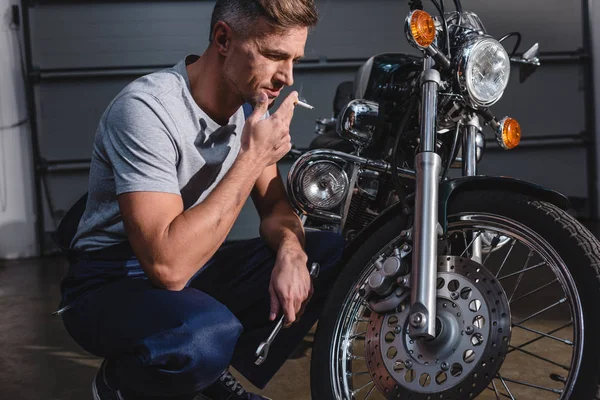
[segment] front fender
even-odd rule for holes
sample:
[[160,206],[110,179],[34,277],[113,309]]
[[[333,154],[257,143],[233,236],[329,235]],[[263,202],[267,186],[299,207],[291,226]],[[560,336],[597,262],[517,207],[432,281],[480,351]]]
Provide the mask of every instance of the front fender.
[[[439,191],[438,214],[438,218],[446,232],[447,211],[449,203],[457,193],[476,190],[489,190],[513,192],[522,194],[543,201],[550,203],[564,210],[569,209],[569,201],[566,196],[556,191],[525,181],[517,179],[505,177],[485,176],[470,176],[447,180],[440,183]],[[402,212],[403,204],[398,203],[385,210],[359,233],[355,239],[347,244],[347,248],[357,248],[357,243],[359,244],[376,231],[385,221]],[[404,226],[398,226],[398,232],[407,228]]]
[[447,180],[441,183],[439,189],[439,198],[438,219],[443,224],[444,232],[446,231],[446,225],[448,204],[457,193],[476,190],[488,190],[512,192],[521,194],[546,202],[550,203],[564,210],[568,209],[570,205],[567,197],[558,192],[533,183],[513,178],[506,177],[484,176],[470,176]]

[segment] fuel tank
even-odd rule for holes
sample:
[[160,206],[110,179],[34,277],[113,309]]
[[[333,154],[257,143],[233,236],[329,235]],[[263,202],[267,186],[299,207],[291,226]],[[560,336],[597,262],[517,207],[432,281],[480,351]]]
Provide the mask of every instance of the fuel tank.
[[359,99],[365,99],[379,102],[387,97],[398,100],[398,96],[402,97],[403,92],[410,90],[419,76],[422,66],[422,57],[412,55],[404,53],[383,53],[370,58],[358,71],[354,83],[354,98]]

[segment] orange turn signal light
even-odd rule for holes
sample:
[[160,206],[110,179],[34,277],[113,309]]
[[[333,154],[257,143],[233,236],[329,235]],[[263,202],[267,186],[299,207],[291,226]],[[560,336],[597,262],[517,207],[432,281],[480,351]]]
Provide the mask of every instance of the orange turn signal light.
[[410,17],[410,32],[415,42],[422,47],[428,47],[434,42],[436,35],[436,29],[433,17],[427,12],[420,10],[415,10]]
[[503,147],[508,150],[516,147],[519,145],[521,138],[521,128],[519,123],[513,118],[505,117],[500,123],[498,131],[499,141],[502,146]]

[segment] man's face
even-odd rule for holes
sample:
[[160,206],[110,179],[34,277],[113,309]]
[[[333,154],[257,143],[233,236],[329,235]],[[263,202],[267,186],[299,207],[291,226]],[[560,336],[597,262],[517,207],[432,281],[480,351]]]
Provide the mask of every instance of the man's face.
[[225,60],[224,68],[225,78],[230,89],[240,94],[244,101],[255,105],[261,92],[267,94],[270,107],[279,95],[282,88],[293,84],[293,65],[304,56],[304,50],[308,32],[306,27],[291,28],[283,32],[274,32],[263,19],[259,19],[256,24],[256,32],[264,32],[260,35],[252,35],[248,38],[232,32],[230,51]]

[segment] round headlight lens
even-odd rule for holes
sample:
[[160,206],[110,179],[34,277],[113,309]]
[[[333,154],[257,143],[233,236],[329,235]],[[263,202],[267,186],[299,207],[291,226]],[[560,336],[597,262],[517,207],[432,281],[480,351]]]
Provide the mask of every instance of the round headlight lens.
[[340,204],[344,197],[349,184],[347,175],[343,169],[337,164],[329,161],[317,161],[306,168],[301,177],[301,191],[306,200],[312,207],[325,210],[330,209]]
[[469,94],[475,103],[481,106],[489,106],[499,100],[507,86],[510,75],[510,60],[508,54],[502,45],[495,39],[487,38],[475,43],[472,48],[466,64],[466,86]]

